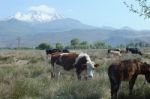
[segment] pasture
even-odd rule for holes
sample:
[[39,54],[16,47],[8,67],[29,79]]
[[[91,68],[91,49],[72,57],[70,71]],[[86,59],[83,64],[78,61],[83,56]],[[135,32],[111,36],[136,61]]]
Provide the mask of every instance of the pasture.
[[[136,58],[142,59],[142,60],[147,62],[150,63],[150,48],[144,48],[141,50],[145,53],[142,57],[139,55],[133,55],[129,53],[121,56],[122,57],[110,55],[107,55],[107,50],[102,49],[82,50],[75,50],[75,52],[85,52],[89,54],[91,58],[91,60],[101,65],[96,69],[95,68],[94,78],[90,80],[85,80],[83,79],[79,82],[76,76],[74,71],[69,71],[71,72],[61,71],[61,75],[59,79],[57,80],[51,78],[51,65],[47,64],[46,55],[44,50],[0,50],[0,99],[110,99],[110,83],[108,78],[107,71],[109,64],[116,60],[120,60]],[[127,82],[123,82],[120,87],[119,92],[119,99],[150,99],[150,84],[146,83],[145,85],[145,81],[144,76],[140,75],[137,79],[135,83],[133,95],[129,96],[128,93],[128,84]]]

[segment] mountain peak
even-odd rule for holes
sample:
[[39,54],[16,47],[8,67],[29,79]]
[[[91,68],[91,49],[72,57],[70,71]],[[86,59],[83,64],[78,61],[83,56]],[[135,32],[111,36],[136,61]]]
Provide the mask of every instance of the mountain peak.
[[58,19],[62,19],[65,18],[54,9],[54,8],[46,6],[47,5],[42,5],[38,6],[34,6],[29,8],[26,13],[21,12],[17,12],[14,16],[11,17],[17,20],[28,22],[48,22],[53,21]]

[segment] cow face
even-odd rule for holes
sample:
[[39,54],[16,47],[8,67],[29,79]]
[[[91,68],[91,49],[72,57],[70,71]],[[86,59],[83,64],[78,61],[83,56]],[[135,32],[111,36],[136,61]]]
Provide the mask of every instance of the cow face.
[[95,66],[94,62],[88,62],[86,63],[87,67],[87,77],[89,78],[93,78],[94,70],[94,64]]

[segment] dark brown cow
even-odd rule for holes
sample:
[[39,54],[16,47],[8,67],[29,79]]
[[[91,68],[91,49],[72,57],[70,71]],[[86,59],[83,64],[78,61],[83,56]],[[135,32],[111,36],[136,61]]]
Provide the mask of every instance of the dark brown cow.
[[127,52],[131,52],[133,54],[138,54],[142,56],[143,55],[141,51],[139,50],[141,49],[135,48],[128,48],[127,46],[126,50]]
[[93,72],[95,67],[99,66],[98,64],[94,64],[94,62],[92,62],[89,56],[90,55],[88,55],[85,53],[79,53],[81,54],[73,53],[56,53],[52,55],[51,58],[51,62],[53,69],[52,73],[52,77],[56,77],[58,78],[60,72],[59,68],[60,70],[60,67],[64,67],[62,68],[67,71],[71,70],[75,68],[76,69],[76,73],[79,80],[81,79],[81,75],[82,71],[86,70],[86,77],[89,78],[89,77],[92,78],[93,76]]
[[132,94],[132,90],[136,79],[139,74],[141,74],[145,75],[145,79],[150,83],[150,64],[148,64],[145,62],[141,62],[140,60],[134,59],[132,60],[130,60],[118,61],[111,64],[108,69],[108,74],[111,85],[111,99],[117,99],[117,94],[119,87],[121,83],[121,81],[129,81],[129,94]]

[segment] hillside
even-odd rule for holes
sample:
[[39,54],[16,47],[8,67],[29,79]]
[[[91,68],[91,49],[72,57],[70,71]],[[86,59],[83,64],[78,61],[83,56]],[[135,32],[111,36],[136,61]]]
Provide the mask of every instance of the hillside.
[[42,42],[46,42],[49,43],[54,44],[57,42],[59,42],[67,44],[69,43],[71,39],[76,38],[80,38],[78,39],[89,41],[87,42],[103,41],[109,44],[115,45],[123,43],[124,44],[125,44],[132,41],[139,41],[150,42],[150,31],[148,30],[143,30],[139,31],[128,28],[124,28],[118,29],[103,27],[100,28],[84,24],[77,20],[76,20],[69,18],[64,18],[46,22],[41,22],[35,21],[33,22],[21,21],[14,18],[10,18],[12,19],[4,20],[0,21],[0,47],[12,47],[16,46],[16,39],[17,37],[21,37],[21,42],[22,46],[28,46],[33,47],[37,45]]

